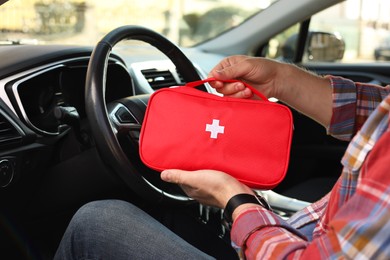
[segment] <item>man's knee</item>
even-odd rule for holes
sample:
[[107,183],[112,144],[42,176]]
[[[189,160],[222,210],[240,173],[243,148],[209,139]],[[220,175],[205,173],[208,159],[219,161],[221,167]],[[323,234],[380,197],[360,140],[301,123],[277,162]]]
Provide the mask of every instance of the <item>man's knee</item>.
[[106,226],[115,219],[116,216],[120,215],[119,211],[125,207],[125,202],[117,200],[103,200],[99,201],[88,202],[77,210],[73,217],[69,226],[70,229],[77,230],[77,232],[96,232],[93,230],[98,230]]

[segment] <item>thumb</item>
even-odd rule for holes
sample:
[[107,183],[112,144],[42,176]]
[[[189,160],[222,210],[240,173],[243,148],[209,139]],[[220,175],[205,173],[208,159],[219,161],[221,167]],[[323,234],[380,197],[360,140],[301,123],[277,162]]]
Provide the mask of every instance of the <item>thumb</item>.
[[183,184],[182,181],[182,170],[170,169],[168,170],[166,170],[162,171],[160,176],[162,180],[167,182],[179,184]]
[[245,76],[253,70],[253,66],[250,62],[246,61],[249,59],[243,59],[239,56],[236,60],[233,56],[233,58],[222,65],[215,67],[211,72],[212,76],[216,78],[221,80],[234,79],[245,78]]
[[234,67],[230,66],[220,70],[213,70],[212,73],[211,73],[214,78],[218,80],[225,80],[237,78],[240,76],[238,72]]

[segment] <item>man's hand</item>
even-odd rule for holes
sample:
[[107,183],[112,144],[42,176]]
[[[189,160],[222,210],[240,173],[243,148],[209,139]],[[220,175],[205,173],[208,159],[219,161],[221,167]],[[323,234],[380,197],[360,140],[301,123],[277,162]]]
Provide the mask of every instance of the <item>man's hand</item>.
[[[257,58],[241,55],[234,55],[236,56],[231,56],[224,59],[210,71],[209,77],[213,77],[220,80],[237,79],[243,81],[257,89],[268,97],[278,97],[278,87],[284,85],[278,82],[284,78],[278,76],[279,71],[285,66],[285,64],[263,58]],[[224,83],[220,81],[210,83],[217,91],[226,96],[241,98],[249,98],[253,96],[251,90],[247,88],[241,83]]]
[[211,70],[208,76],[217,79],[209,84],[219,92],[226,96],[240,98],[255,98],[251,90],[247,88],[241,83],[225,83],[221,80],[236,79],[244,82],[255,88],[267,97],[273,97],[287,104],[326,127],[329,125],[332,114],[332,86],[329,78],[320,76],[297,67],[297,66],[265,58],[240,55],[234,55],[224,59]]
[[241,193],[245,193],[254,194],[251,189],[237,180],[233,177],[223,172],[211,170],[187,171],[171,169],[172,170],[166,170],[161,173],[161,179],[165,181],[178,184],[188,196],[203,204],[220,208],[224,208],[228,200],[235,195]]

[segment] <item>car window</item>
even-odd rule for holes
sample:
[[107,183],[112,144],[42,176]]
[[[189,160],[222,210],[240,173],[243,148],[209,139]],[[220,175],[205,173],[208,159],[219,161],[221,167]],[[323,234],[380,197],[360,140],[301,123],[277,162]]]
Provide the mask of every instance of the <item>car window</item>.
[[[302,62],[327,62],[350,63],[356,63],[378,61],[390,61],[390,19],[390,1],[386,0],[379,0],[375,1],[367,0],[348,0],[331,7],[311,17],[308,37],[304,54],[302,58]],[[289,60],[295,51],[298,30],[292,32],[291,28],[270,40],[270,48],[276,41],[281,51],[277,52],[268,52],[266,57]],[[297,25],[292,28],[300,27]]]
[[299,24],[296,24],[271,39],[268,44],[265,56],[271,58],[290,61],[294,58],[296,50],[296,44],[298,37],[297,37],[299,30]]
[[204,0],[172,0],[168,1],[154,0],[109,0],[10,0],[0,8],[0,40],[4,43],[66,43],[95,44],[100,38],[114,28],[124,25],[140,25],[149,28],[166,36],[173,42],[181,46],[191,46],[212,38],[244,22],[253,15],[267,8],[278,0],[248,0],[243,3],[233,0],[220,0],[216,1]]

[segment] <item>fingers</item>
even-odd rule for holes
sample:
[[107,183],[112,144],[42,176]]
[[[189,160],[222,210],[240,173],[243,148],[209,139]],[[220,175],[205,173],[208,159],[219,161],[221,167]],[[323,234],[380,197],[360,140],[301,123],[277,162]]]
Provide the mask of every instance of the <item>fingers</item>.
[[[251,98],[253,95],[253,93],[249,88],[243,87],[244,88],[240,87],[242,86],[238,87],[237,86],[230,89],[228,87],[224,89],[219,91],[221,93],[225,95],[223,96],[227,96],[237,98]],[[241,85],[243,86],[242,83]]]
[[235,56],[231,56],[224,59],[211,70],[210,76],[223,80],[235,78],[239,78],[245,74],[246,74],[249,68],[246,68],[249,66],[244,62],[242,62],[249,58],[248,56],[240,55],[233,55]]
[[252,91],[243,84],[239,82],[233,83],[224,83],[219,81],[215,81],[215,82],[210,83],[212,87],[214,87],[217,91],[225,96],[233,97],[238,98],[251,98],[253,95]]
[[174,183],[178,184],[179,183],[177,179],[177,177],[175,173],[173,173],[173,170],[166,170],[162,171],[160,176],[162,180],[163,180],[167,182]]
[[214,81],[216,82],[211,82],[212,86],[221,93],[225,95],[231,95],[238,92],[243,91],[245,88],[244,84],[240,82],[230,83],[224,83],[221,81]]
[[228,183],[234,182],[238,182],[236,179],[227,174],[223,172],[212,170],[205,170],[189,171],[174,169],[168,169],[170,170],[165,170],[161,172],[161,179],[164,181],[181,185],[185,185],[189,187],[202,188],[206,185],[210,188],[216,189],[223,187]]
[[[216,171],[206,170],[193,171],[189,171],[174,169],[170,169],[162,171],[160,176],[162,180],[168,182],[177,184],[181,186],[185,186],[195,188],[193,189],[198,189],[203,187],[203,185],[207,185],[211,186],[215,185],[214,180],[220,176],[220,173]],[[221,181],[219,178],[217,184]]]
[[211,82],[210,85],[223,95],[238,98],[251,98],[253,95],[252,91],[246,87],[243,83],[239,82],[231,83],[226,83],[222,82],[223,80],[236,79],[242,79],[246,78],[253,68],[248,62],[243,62],[249,58],[245,56],[236,55],[236,56],[228,57],[221,62],[210,72],[209,77],[214,77],[218,81]]
[[186,183],[184,183],[182,176],[182,170],[176,170],[173,169],[169,170],[165,170],[162,172],[161,173],[161,179],[167,182],[173,183],[181,185],[186,185]]
[[161,179],[167,182],[174,183],[180,186],[185,193],[190,197],[205,205],[208,205],[223,208],[232,196],[239,193],[251,193],[251,189],[247,186],[241,183],[233,177],[223,172],[210,170],[186,171],[182,170],[170,169],[168,170],[164,170],[161,174]]

